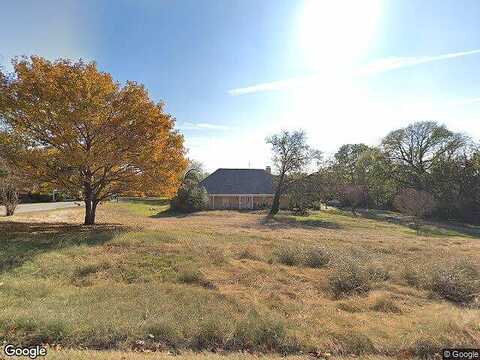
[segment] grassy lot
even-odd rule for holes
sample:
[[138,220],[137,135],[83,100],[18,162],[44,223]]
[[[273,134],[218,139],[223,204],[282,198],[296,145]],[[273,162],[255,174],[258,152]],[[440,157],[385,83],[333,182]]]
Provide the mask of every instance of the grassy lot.
[[163,359],[167,353],[133,354],[131,350],[181,352],[186,360],[195,356],[189,351],[201,351],[205,360],[220,358],[211,351],[229,352],[232,359],[246,357],[238,351],[269,353],[273,357],[284,354],[331,353],[334,357],[355,355],[373,359],[420,356],[437,352],[444,347],[480,347],[479,273],[480,239],[478,228],[429,224],[421,237],[399,221],[388,221],[377,214],[367,213],[358,217],[339,211],[323,211],[307,217],[295,217],[283,212],[276,220],[266,221],[263,212],[206,212],[187,216],[168,213],[167,203],[136,202],[107,203],[100,207],[97,227],[81,227],[82,209],[69,209],[42,213],[22,214],[0,221],[0,340],[21,344],[46,343],[72,349],[50,354],[50,359],[118,359]]
[[[64,351],[55,351],[48,353],[47,359],[52,360],[83,360],[87,359],[92,360],[170,360],[174,359],[191,360],[258,360],[259,356],[254,354],[242,353],[230,353],[226,356],[224,353],[218,354],[210,352],[185,352],[179,356],[175,356],[170,352],[158,352],[146,353],[110,351],[91,351],[66,350]],[[312,360],[312,356],[289,356],[273,355],[263,355],[261,358],[267,360]],[[388,360],[388,357],[364,355],[360,358],[364,360]],[[358,357],[344,357],[334,357],[335,360],[351,360],[358,359]]]

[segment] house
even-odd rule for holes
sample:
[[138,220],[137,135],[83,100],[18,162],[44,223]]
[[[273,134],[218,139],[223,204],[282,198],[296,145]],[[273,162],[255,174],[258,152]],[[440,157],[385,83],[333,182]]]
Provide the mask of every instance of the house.
[[265,169],[236,169],[220,168],[203,180],[200,185],[204,187],[208,193],[210,209],[257,209],[270,207],[273,201],[274,193],[273,177],[269,166]]

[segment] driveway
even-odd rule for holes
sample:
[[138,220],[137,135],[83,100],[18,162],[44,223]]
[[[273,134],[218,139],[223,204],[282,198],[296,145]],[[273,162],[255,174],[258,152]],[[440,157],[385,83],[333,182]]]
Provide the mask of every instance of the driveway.
[[[79,201],[73,201],[71,202],[63,202],[43,203],[19,204],[16,209],[15,213],[24,213],[41,211],[45,211],[59,209],[70,208],[74,207],[83,206],[83,202]],[[5,209],[2,205],[0,208],[0,214],[3,215],[5,214]]]

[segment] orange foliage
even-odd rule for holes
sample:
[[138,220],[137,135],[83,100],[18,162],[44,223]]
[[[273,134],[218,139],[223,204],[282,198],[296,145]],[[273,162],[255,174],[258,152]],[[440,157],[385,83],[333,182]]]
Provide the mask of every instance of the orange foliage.
[[97,203],[113,195],[127,193],[145,193],[171,196],[175,194],[187,164],[183,142],[183,136],[174,130],[174,118],[165,112],[163,103],[154,104],[143,86],[134,82],[128,82],[123,86],[113,80],[110,74],[98,70],[95,63],[74,62],[67,60],[48,61],[39,57],[14,61],[15,76],[0,75],[0,116],[6,124],[0,136],[3,157],[10,163],[41,183],[48,183],[73,195],[82,195],[85,200],[90,202],[94,212]]

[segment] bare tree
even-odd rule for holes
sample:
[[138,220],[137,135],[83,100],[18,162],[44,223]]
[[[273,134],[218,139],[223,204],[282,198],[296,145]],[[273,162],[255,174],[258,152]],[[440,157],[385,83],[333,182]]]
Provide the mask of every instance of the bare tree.
[[267,138],[266,142],[272,145],[273,158],[273,162],[278,174],[276,178],[276,189],[271,209],[269,215],[273,216],[278,213],[279,209],[280,199],[287,189],[289,184],[289,176],[295,179],[291,181],[298,181],[298,176],[291,176],[300,174],[304,172],[313,159],[320,157],[320,152],[312,149],[306,142],[306,135],[304,131],[295,131],[291,132],[283,131],[280,133]]
[[351,208],[352,214],[356,216],[356,209],[367,201],[368,196],[366,187],[362,185],[347,185],[342,190],[342,195],[345,201],[349,204]]
[[413,220],[414,226],[418,235],[420,231],[421,221],[424,217],[432,212],[435,207],[435,201],[432,195],[427,192],[423,191],[416,190],[412,188],[402,189],[395,198],[394,203],[396,209],[405,214],[411,216]]

